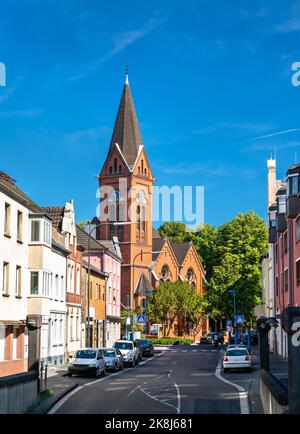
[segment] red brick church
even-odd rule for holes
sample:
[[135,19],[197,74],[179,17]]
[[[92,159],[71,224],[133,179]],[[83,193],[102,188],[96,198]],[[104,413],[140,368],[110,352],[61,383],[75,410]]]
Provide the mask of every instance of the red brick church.
[[[127,75],[107,156],[99,176],[99,187],[108,190],[100,200],[100,219],[101,223],[97,236],[103,240],[109,240],[114,236],[118,236],[123,259],[121,279],[122,304],[136,308],[145,304],[146,291],[158,286],[163,281],[186,281],[195,286],[198,293],[204,293],[205,270],[193,244],[187,243],[174,243],[160,237],[158,232],[152,226],[152,197],[153,185],[155,180],[142,138]],[[182,321],[178,321],[174,334],[180,336],[186,335]],[[203,321],[201,334],[207,332],[206,321]],[[117,223],[127,220],[134,223],[121,225]],[[97,223],[99,219],[94,219],[93,223]]]

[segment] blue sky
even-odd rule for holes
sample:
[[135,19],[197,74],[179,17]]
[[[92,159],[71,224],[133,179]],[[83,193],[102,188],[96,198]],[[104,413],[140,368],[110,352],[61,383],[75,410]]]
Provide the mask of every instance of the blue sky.
[[218,225],[242,211],[252,209],[266,217],[266,159],[276,147],[278,177],[283,177],[289,165],[300,160],[300,88],[291,85],[291,65],[300,60],[300,1],[212,0],[139,0],[11,0],[1,4],[0,25],[0,62],[5,62],[7,73],[7,87],[0,87],[0,169],[10,174],[29,195],[41,205],[61,205],[71,198],[75,201],[77,220],[87,219],[95,213],[97,183],[96,179],[106,155],[123,86],[126,57],[129,63],[129,78],[144,142],[158,185],[205,185],[205,222]]

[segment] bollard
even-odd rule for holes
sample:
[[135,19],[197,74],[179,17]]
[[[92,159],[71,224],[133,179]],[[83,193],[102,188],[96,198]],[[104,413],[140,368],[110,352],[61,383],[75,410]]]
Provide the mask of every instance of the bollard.
[[269,343],[268,334],[271,328],[271,327],[267,322],[267,318],[265,317],[260,317],[257,321],[257,328],[259,335],[259,342],[260,364],[260,368],[265,370],[268,371],[270,370],[269,355]]
[[283,328],[288,336],[288,390],[289,412],[292,414],[300,414],[300,307],[288,307],[283,312],[282,316]]

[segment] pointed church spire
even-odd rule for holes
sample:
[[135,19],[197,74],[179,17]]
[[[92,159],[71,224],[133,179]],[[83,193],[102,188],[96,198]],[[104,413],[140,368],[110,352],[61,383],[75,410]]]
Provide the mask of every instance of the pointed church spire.
[[126,61],[126,72],[125,85],[129,85],[128,72],[128,61]]
[[121,99],[110,146],[109,153],[114,143],[118,144],[129,166],[133,168],[138,153],[139,147],[142,143],[142,139],[138,122],[135,108],[128,80],[128,65],[126,71],[126,79]]

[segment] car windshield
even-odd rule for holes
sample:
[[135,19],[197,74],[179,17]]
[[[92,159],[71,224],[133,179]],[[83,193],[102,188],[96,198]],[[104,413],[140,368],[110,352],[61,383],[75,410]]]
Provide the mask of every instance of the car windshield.
[[109,357],[115,357],[115,350],[111,349],[105,349],[103,350],[104,356]]
[[137,343],[141,345],[146,345],[150,342],[147,340],[137,340]]
[[246,356],[248,354],[246,350],[242,349],[231,349],[233,350],[228,350],[226,354],[226,356],[236,357],[237,356]]
[[115,342],[114,347],[121,350],[132,350],[133,348],[133,344],[130,342]]
[[74,358],[87,359],[92,359],[96,358],[96,351],[90,350],[79,350],[75,353]]

